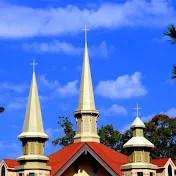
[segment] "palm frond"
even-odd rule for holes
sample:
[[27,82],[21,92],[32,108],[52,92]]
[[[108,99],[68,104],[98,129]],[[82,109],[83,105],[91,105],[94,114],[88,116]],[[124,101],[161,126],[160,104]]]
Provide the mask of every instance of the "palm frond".
[[0,113],[3,113],[5,111],[4,107],[0,107]]
[[171,44],[176,44],[176,29],[174,25],[172,24],[167,27],[167,31],[163,33],[165,34],[164,35],[168,37]]
[[176,79],[176,65],[174,65],[172,70],[172,74],[171,79]]

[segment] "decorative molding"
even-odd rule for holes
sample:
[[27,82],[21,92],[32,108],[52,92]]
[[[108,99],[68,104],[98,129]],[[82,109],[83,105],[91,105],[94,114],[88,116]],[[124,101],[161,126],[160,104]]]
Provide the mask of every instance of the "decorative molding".
[[3,159],[0,164],[0,166],[1,168],[4,164],[5,166],[5,167],[8,171],[8,169],[12,169],[14,168],[9,168],[5,161]]

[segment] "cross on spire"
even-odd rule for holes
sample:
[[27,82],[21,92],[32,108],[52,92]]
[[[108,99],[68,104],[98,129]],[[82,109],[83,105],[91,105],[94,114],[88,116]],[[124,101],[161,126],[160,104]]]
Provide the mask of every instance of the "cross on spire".
[[35,62],[35,58],[34,58],[32,63],[29,64],[33,66],[33,72],[35,72],[35,66],[39,64]]
[[86,26],[81,30],[85,31],[85,42],[87,42],[87,31],[90,30],[90,28],[89,30]]
[[137,117],[139,117],[139,110],[142,108],[139,108],[138,103],[137,101],[137,106],[138,107],[134,108],[137,112]]

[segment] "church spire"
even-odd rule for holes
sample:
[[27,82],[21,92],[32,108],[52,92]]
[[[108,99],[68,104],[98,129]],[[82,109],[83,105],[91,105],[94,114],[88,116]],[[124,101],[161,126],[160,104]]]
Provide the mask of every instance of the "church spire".
[[99,111],[96,110],[95,106],[93,89],[92,82],[90,66],[89,59],[87,41],[87,31],[89,30],[85,25],[85,28],[83,29],[85,32],[85,43],[84,54],[82,70],[82,75],[80,89],[79,102],[78,106],[78,110],[74,112],[74,116],[76,117],[77,126],[77,130],[76,134],[74,138],[74,142],[99,142],[100,140],[99,136],[97,134],[97,119],[99,115]]
[[22,156],[18,157],[17,161],[21,164],[15,168],[19,174],[26,175],[30,173],[37,174],[41,173],[42,175],[47,174],[49,174],[51,169],[50,167],[46,165],[49,159],[48,157],[44,156],[44,145],[46,140],[48,140],[48,137],[44,132],[42,117],[39,98],[37,85],[35,71],[35,67],[37,64],[34,59],[32,64],[33,68],[33,71],[31,84],[27,107],[26,112],[22,133],[18,136],[18,138],[22,143],[23,148],[23,152]]
[[33,72],[31,84],[30,91],[28,99],[28,102],[26,112],[25,119],[23,127],[23,132],[17,137],[20,139],[26,137],[39,137],[48,139],[48,137],[44,132],[42,118],[40,103],[39,98],[37,85],[35,71],[35,65],[36,67],[37,63],[35,63],[35,58],[31,64],[33,67]]
[[80,88],[80,95],[78,109],[81,110],[95,110],[94,94],[93,91],[92,84],[91,73],[90,69],[89,58],[87,42],[87,31],[89,30],[85,25],[85,28],[83,29],[85,32],[85,42],[84,55],[82,71],[81,85]]

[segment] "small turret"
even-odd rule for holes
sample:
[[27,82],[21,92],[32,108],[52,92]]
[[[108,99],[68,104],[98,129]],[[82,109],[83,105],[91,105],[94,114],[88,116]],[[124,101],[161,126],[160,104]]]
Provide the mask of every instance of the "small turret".
[[137,108],[135,108],[137,111],[137,116],[130,127],[132,131],[133,137],[123,145],[123,148],[127,150],[128,152],[128,163],[120,167],[124,176],[126,175],[131,176],[136,176],[136,172],[137,174],[137,176],[150,175],[156,175],[156,172],[157,166],[150,163],[150,152],[153,147],[154,149],[154,145],[144,137],[144,133],[145,125],[141,120],[138,115],[138,110],[141,108],[138,108],[138,104],[137,103]]

